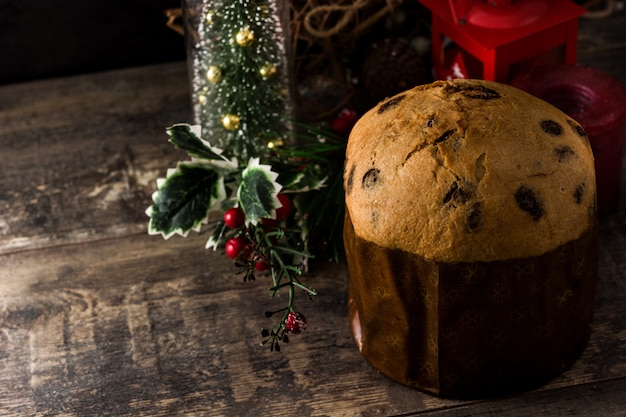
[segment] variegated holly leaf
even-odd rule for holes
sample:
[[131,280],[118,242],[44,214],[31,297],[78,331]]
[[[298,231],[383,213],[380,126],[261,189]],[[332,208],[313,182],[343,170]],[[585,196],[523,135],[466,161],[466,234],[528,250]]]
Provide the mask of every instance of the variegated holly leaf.
[[283,192],[300,193],[319,189],[326,186],[328,172],[323,172],[320,167],[313,165],[294,165],[293,162],[288,163],[272,160],[272,169],[279,174],[277,181],[282,185]]
[[200,125],[176,124],[168,128],[167,132],[170,137],[169,141],[177,148],[186,151],[190,156],[211,161],[213,165],[222,169],[233,170],[237,168],[237,163],[235,159],[230,160],[223,156],[221,149],[211,146],[209,142],[201,138],[201,129]]
[[215,224],[215,228],[213,232],[206,242],[205,245],[205,249],[211,249],[216,250],[225,243],[224,234],[228,229],[228,228],[224,222],[218,222]]
[[178,163],[177,168],[168,170],[167,178],[157,180],[158,190],[152,195],[153,205],[148,208],[146,212],[150,219],[148,230],[149,234],[161,234],[166,240],[174,234],[186,236],[191,230],[199,231],[201,226],[207,222],[209,211],[219,205],[225,197],[224,177],[210,164],[195,162]]
[[283,174],[280,175],[280,181],[284,188],[289,190],[291,192],[306,192],[314,190],[318,190],[326,185],[327,177],[321,178],[315,175],[307,175],[303,172],[298,172],[294,171]]
[[239,205],[243,210],[246,218],[246,222],[253,224],[257,224],[261,218],[275,218],[275,208],[282,206],[277,196],[282,187],[276,180],[278,177],[278,173],[272,171],[270,165],[265,165],[259,164],[259,158],[251,158],[247,166],[242,173],[242,178],[237,193],[237,197]]

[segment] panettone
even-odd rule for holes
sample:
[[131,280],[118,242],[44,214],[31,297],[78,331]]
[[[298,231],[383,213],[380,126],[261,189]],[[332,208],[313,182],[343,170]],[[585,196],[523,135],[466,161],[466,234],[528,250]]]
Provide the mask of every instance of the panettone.
[[350,318],[356,343],[369,362],[389,377],[440,396],[461,397],[489,396],[537,386],[567,369],[581,353],[589,338],[597,274],[598,252],[594,162],[587,135],[578,123],[551,105],[511,86],[478,80],[452,80],[416,87],[381,102],[358,121],[351,133],[346,152],[344,183],[347,212],[344,235],[350,278]]

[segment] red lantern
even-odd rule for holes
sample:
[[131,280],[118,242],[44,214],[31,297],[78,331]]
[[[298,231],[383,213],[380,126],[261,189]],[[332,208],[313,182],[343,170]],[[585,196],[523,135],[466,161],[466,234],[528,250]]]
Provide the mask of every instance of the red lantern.
[[476,78],[507,83],[521,70],[537,64],[576,64],[576,47],[578,27],[578,18],[585,13],[585,9],[567,0],[418,0],[432,12],[432,57],[436,78],[460,78],[454,76],[452,65],[467,67],[467,78]]

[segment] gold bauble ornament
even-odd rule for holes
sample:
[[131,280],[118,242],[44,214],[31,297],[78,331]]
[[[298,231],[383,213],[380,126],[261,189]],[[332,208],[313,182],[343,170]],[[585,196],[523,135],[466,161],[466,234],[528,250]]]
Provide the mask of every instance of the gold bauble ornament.
[[234,114],[228,114],[222,118],[222,123],[225,129],[231,131],[239,129],[240,123],[240,117]]
[[202,88],[198,93],[197,99],[199,104],[202,106],[204,106],[208,101],[208,94],[209,92],[207,88]]
[[267,144],[267,148],[270,149],[274,149],[280,147],[284,145],[284,142],[282,138],[277,138],[273,140],[268,142]]
[[210,66],[207,71],[206,76],[208,80],[212,83],[217,83],[221,80],[222,74],[222,72],[220,68],[216,66]]
[[241,29],[237,32],[235,36],[235,40],[238,45],[242,47],[248,47],[255,41],[254,33],[247,27]]
[[259,5],[258,8],[259,13],[262,18],[267,18],[265,17],[269,16],[270,10],[268,5]]
[[272,63],[268,63],[268,64],[263,65],[259,70],[260,75],[265,79],[267,79],[273,76],[277,73],[277,67],[276,65]]
[[212,25],[214,21],[215,13],[214,11],[208,11],[205,16],[206,23],[209,25]]

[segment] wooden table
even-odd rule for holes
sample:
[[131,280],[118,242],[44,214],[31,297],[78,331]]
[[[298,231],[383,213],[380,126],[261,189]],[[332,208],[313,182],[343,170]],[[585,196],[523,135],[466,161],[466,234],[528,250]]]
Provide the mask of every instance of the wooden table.
[[[279,416],[507,416],[566,415],[595,416],[626,415],[626,162],[619,209],[601,220],[601,273],[591,343],[572,369],[540,389],[506,398],[483,401],[442,400],[392,382],[367,364],[352,341],[346,317],[347,279],[345,264],[317,262],[307,279],[321,294],[304,307],[311,326],[277,354],[259,346],[261,327],[269,324],[262,312],[276,304],[264,292],[269,283],[262,280],[244,284],[224,255],[203,249],[207,234],[166,240],[146,234],[146,210],[157,178],[183,155],[168,144],[164,128],[172,123],[190,121],[186,65],[177,63],[0,87],[0,414],[20,416],[172,415]],[[626,82],[626,49],[616,33],[623,31],[624,14],[600,21],[585,20],[581,24],[579,61],[601,68]],[[597,40],[597,27],[604,27],[604,43]]]

